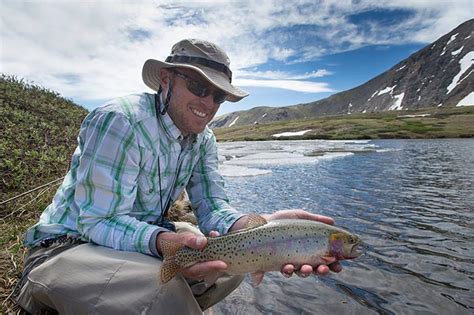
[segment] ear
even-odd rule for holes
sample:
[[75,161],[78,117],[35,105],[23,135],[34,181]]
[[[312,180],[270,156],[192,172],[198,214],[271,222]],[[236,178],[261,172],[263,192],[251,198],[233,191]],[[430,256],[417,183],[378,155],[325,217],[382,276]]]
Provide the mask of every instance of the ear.
[[159,73],[161,84],[163,90],[167,90],[169,85],[170,77],[170,72],[165,68],[161,68]]

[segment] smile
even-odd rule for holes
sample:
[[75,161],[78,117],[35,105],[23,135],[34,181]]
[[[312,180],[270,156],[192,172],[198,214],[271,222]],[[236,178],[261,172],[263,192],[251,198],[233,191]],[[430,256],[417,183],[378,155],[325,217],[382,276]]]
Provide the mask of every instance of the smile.
[[197,116],[201,118],[205,118],[207,115],[206,113],[196,110],[198,109],[191,108],[191,111]]

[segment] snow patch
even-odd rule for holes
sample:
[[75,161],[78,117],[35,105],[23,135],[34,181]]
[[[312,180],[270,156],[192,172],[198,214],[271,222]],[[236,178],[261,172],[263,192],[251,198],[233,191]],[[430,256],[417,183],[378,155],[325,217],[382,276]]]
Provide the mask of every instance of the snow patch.
[[458,74],[454,77],[451,83],[447,88],[448,92],[446,93],[448,94],[460,83],[466,78],[469,76],[472,71],[461,80],[460,79],[463,74],[474,64],[474,51],[472,51],[468,53],[459,61],[460,66],[460,70]]
[[457,107],[466,106],[474,106],[474,92],[472,92],[469,94],[464,98],[456,105]]
[[394,96],[395,100],[395,103],[388,109],[391,110],[399,110],[403,109],[401,104],[405,94],[404,92],[400,94]]
[[450,39],[448,41],[443,49],[442,53],[439,55],[441,56],[445,54],[447,47],[452,41],[454,41],[458,34],[457,32],[456,34],[452,35]]
[[431,116],[431,114],[420,114],[418,115],[400,115],[396,117],[401,118],[409,118],[420,117],[424,117]]
[[446,44],[447,47],[452,41],[454,41],[459,33],[455,33],[457,34],[452,35],[450,39]]
[[451,53],[454,57],[455,56],[459,54],[462,50],[464,47],[463,45],[461,48]]
[[292,132],[285,132],[277,134],[274,134],[271,136],[279,138],[280,137],[284,137],[299,136],[303,135],[308,132],[312,130],[313,129],[309,129],[307,130]]
[[241,116],[237,116],[229,125],[228,127],[230,127],[234,125],[239,118]]
[[406,64],[396,70],[397,72],[405,68],[406,66]]
[[388,93],[392,94],[394,89],[397,86],[395,85],[392,87],[386,87],[385,89],[378,91],[377,95],[382,95]]
[[368,102],[380,91],[375,91],[367,101]]
[[270,174],[273,172],[270,170],[260,169],[256,168],[252,168],[240,166],[223,164],[219,166],[219,172],[222,176],[229,177],[236,177],[257,176]]

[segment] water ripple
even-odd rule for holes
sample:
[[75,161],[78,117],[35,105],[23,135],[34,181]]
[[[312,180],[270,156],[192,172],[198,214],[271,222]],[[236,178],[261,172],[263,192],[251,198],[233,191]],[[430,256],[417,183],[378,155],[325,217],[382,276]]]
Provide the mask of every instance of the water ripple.
[[215,306],[216,312],[224,314],[304,314],[325,313],[364,314],[368,313],[391,314],[471,314],[474,307],[474,223],[474,139],[455,140],[413,140],[379,141],[347,144],[343,142],[301,142],[253,143],[240,149],[263,151],[268,149],[285,152],[322,151],[329,147],[332,151],[345,149],[373,151],[305,164],[258,165],[259,168],[272,171],[269,175],[248,178],[238,177],[228,179],[226,188],[233,205],[241,211],[262,213],[287,208],[300,208],[334,217],[338,225],[358,233],[364,241],[365,254],[354,261],[342,262],[344,271],[325,278],[287,279],[276,273],[268,274],[259,288],[253,288],[248,280],[224,301]]

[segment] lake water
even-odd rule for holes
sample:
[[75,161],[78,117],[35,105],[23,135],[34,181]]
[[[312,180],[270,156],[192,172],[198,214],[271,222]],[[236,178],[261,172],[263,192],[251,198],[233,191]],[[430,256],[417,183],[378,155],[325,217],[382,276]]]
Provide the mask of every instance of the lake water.
[[226,178],[226,188],[233,205],[242,212],[270,212],[276,209],[299,208],[333,217],[337,225],[357,233],[364,241],[365,254],[355,260],[343,262],[344,271],[325,277],[285,278],[278,272],[268,273],[260,286],[253,288],[249,278],[233,293],[213,308],[215,314],[423,314],[474,314],[474,139],[455,140],[324,141],[284,141],[219,143],[219,151],[222,171]]

